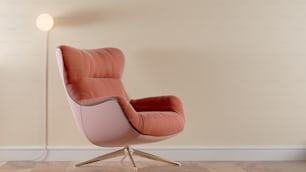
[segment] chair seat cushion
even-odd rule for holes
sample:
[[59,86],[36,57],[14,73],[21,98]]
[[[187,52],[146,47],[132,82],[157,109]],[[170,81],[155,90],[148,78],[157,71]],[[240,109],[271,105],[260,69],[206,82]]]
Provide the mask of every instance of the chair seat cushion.
[[138,130],[143,134],[157,136],[167,136],[176,134],[183,130],[185,121],[184,118],[179,115],[175,112],[169,111],[165,111],[161,112],[157,111],[147,111],[143,112],[137,112],[139,116],[140,120],[140,126],[138,126]]
[[184,129],[185,121],[183,106],[181,101],[178,97],[174,96],[159,96],[155,97],[150,97],[139,99],[134,99],[130,101],[130,103],[135,111],[136,111],[137,115],[136,114],[137,122],[131,122],[137,130],[143,134],[157,136],[167,136],[179,133],[181,131]]

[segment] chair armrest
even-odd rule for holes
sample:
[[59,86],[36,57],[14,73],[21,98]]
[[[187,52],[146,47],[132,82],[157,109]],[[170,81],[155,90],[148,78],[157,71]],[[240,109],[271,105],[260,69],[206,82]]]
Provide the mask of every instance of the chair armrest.
[[173,111],[178,113],[179,114],[183,115],[184,113],[183,106],[181,101],[178,97],[174,96],[159,96],[157,97],[151,97],[138,99],[134,99],[130,101],[130,103],[134,108],[137,111]]

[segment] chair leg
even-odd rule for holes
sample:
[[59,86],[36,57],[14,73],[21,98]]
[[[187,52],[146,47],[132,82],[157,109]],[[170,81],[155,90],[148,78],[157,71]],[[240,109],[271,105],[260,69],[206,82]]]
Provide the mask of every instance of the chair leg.
[[146,158],[153,160],[154,160],[167,163],[175,165],[181,166],[181,163],[173,161],[167,160],[163,158],[159,157],[155,155],[144,152],[134,149],[133,148],[133,153],[136,155]]
[[128,146],[127,145],[126,149],[125,149],[134,167],[134,170],[137,170],[137,168],[134,160],[133,157],[134,150],[132,149]]
[[122,148],[124,149],[121,149],[117,151],[102,155],[89,160],[84,162],[79,163],[75,165],[77,167],[88,164],[103,160],[109,159],[112,158],[119,156],[124,155],[126,148]]

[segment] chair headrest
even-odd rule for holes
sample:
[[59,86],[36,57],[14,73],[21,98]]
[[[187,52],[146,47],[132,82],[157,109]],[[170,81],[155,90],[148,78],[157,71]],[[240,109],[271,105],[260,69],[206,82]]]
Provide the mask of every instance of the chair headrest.
[[68,82],[71,81],[78,80],[85,77],[92,78],[114,78],[121,79],[124,67],[124,56],[120,49],[115,48],[111,48],[89,49],[87,50],[74,48],[72,47],[63,45],[58,47],[61,49],[63,60],[64,66],[67,76]]

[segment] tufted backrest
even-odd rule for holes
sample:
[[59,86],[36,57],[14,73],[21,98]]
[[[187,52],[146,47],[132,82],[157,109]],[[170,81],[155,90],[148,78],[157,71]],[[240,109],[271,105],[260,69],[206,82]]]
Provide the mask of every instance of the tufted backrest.
[[74,100],[78,102],[89,99],[103,97],[120,97],[129,100],[121,80],[122,75],[124,68],[124,56],[122,52],[118,49],[114,48],[106,48],[86,50],[77,49],[72,47],[66,46],[60,46],[58,47],[61,51],[63,60],[64,74],[64,78],[66,86],[67,91]]

